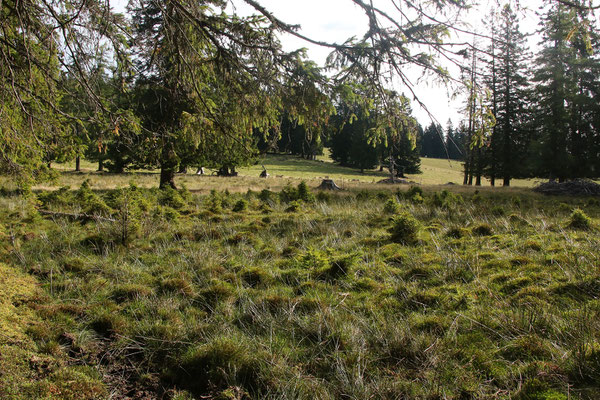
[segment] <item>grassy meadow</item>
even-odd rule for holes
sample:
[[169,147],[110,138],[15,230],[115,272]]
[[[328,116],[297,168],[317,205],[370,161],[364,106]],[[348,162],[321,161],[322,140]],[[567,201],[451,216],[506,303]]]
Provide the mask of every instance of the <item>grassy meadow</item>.
[[[340,187],[348,189],[357,189],[389,177],[388,171],[366,170],[363,174],[358,170],[337,165],[326,154],[314,162],[293,156],[269,154],[252,166],[238,169],[239,178],[223,178],[210,175],[211,171],[207,170],[205,176],[198,176],[191,170],[186,174],[179,174],[176,181],[194,192],[208,193],[212,190],[228,190],[232,192],[244,192],[249,189],[257,191],[263,189],[280,190],[287,184],[297,185],[303,179],[311,186],[317,186],[323,178],[333,178]],[[64,186],[79,187],[84,180],[89,179],[93,187],[113,189],[128,185],[133,180],[139,187],[150,188],[157,186],[159,171],[139,171],[121,174],[95,173],[98,164],[82,161],[81,167],[83,173],[74,173],[74,163],[56,164],[53,168],[60,173],[55,181],[37,186],[37,189],[51,190]],[[406,179],[421,185],[443,185],[449,183],[461,184],[463,180],[463,168],[461,162],[451,160],[422,158],[421,163],[422,174],[408,175]],[[532,187],[537,183],[533,180],[513,180],[512,185],[516,187]],[[263,164],[268,171],[272,179],[259,179]],[[484,185],[489,185],[488,181],[484,179]]]
[[[524,399],[539,400],[600,399],[600,201],[595,198],[547,198],[523,188],[476,190],[451,186],[384,186],[352,181],[352,175],[323,162],[332,169],[289,172],[290,178],[255,179],[260,167],[239,178],[178,176],[187,189],[158,191],[154,173],[117,175],[62,173],[57,182],[25,196],[5,185],[0,191],[0,399]],[[346,190],[334,193],[313,190],[319,176],[345,176]],[[297,162],[273,157],[266,166],[274,176]],[[448,161],[423,160],[424,180],[430,170],[445,169]],[[459,181],[447,174],[440,181]]]

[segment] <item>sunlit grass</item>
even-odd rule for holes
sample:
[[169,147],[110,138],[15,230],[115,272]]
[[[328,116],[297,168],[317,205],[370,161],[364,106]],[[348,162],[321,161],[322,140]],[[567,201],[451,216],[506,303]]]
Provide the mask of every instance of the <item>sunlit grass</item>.
[[[327,153],[316,161],[306,160],[296,156],[278,155],[267,155],[251,167],[238,168],[239,178],[220,178],[213,175],[214,171],[206,170],[206,176],[195,175],[195,170],[190,169],[187,174],[178,174],[176,180],[179,185],[184,185],[190,190],[198,192],[206,192],[213,189],[220,190],[240,191],[269,189],[277,191],[289,183],[296,184],[301,180],[306,180],[310,186],[316,186],[325,178],[334,179],[341,188],[367,187],[389,177],[387,170],[380,173],[379,169],[367,170],[363,173],[358,170],[340,166],[332,162]],[[61,173],[56,181],[39,185],[36,189],[49,189],[64,186],[78,187],[85,179],[89,179],[94,187],[112,189],[125,186],[134,181],[141,187],[157,187],[159,176],[157,170],[134,171],[121,174],[97,173],[97,164],[82,160],[82,173],[74,173],[74,162],[63,164],[56,164],[52,167]],[[422,158],[421,163],[422,174],[408,175],[407,180],[423,185],[444,185],[449,183],[462,184],[463,176],[463,168],[461,162],[451,160]],[[513,187],[531,187],[536,184],[536,180],[512,180]],[[258,179],[259,175],[263,165],[271,176],[267,179]],[[482,184],[489,187],[489,182],[484,179]]]

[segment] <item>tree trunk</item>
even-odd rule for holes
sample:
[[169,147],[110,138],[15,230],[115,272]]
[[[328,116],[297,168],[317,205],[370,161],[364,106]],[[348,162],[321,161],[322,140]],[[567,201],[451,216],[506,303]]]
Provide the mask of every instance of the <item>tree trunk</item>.
[[173,144],[168,141],[162,145],[163,146],[160,157],[160,178],[159,189],[165,189],[169,187],[175,189],[176,187],[174,180],[176,171],[179,164],[174,148]]
[[96,171],[101,172],[105,171],[104,170],[104,166],[103,161],[101,158],[98,162],[98,170]]
[[504,187],[508,187],[510,186],[510,182],[511,178],[509,177],[504,177],[503,184]]
[[81,172],[80,164],[81,158],[80,160],[80,155],[78,155],[76,156],[75,165],[75,171],[77,172]]
[[478,147],[477,154],[477,168],[476,181],[475,185],[477,186],[481,186],[482,168],[482,160],[481,147]]
[[495,185],[495,176],[492,175],[490,178],[490,184],[493,188]]
[[164,189],[169,187],[173,189],[177,189],[174,181],[175,177],[175,170],[173,167],[161,166],[160,177],[160,182],[159,187],[160,189]]

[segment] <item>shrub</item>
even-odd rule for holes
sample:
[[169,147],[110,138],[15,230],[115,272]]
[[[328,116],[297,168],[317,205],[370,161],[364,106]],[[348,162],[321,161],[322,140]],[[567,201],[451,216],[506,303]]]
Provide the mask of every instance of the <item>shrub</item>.
[[300,182],[300,183],[297,188],[298,200],[301,200],[305,202],[314,202],[315,198],[313,194],[311,193],[309,188],[305,181]]
[[76,191],[75,195],[75,199],[82,209],[84,213],[93,215],[96,214],[109,214],[111,210],[104,201],[96,194],[92,191],[89,183],[89,179],[86,179],[82,184],[80,188]]
[[395,214],[399,212],[400,210],[400,205],[395,199],[391,198],[389,199],[388,199],[384,206],[384,211],[387,213],[391,214]]
[[233,207],[232,211],[237,212],[241,212],[247,210],[248,206],[248,202],[245,199],[241,199],[237,201]]
[[141,227],[141,217],[147,209],[148,205],[141,192],[134,186],[117,190],[114,194],[113,202],[117,210],[115,226],[115,235],[120,237],[120,241],[122,245],[128,245],[130,241],[138,235]]
[[297,189],[293,187],[288,184],[284,187],[282,189],[279,193],[279,198],[281,202],[289,203],[289,202],[297,200],[299,196],[298,195]]
[[591,219],[580,209],[574,209],[570,217],[569,227],[575,229],[583,230],[587,230],[591,228]]
[[172,207],[174,209],[178,210],[183,208],[186,206],[186,202],[180,192],[170,187],[165,188],[160,190],[159,196],[158,200],[160,205]]
[[420,204],[424,203],[424,199],[420,194],[416,193],[411,197],[410,201],[415,204]]
[[323,203],[328,203],[330,202],[332,198],[331,194],[324,191],[319,191],[316,196],[316,200]]
[[422,188],[418,186],[412,186],[407,190],[406,194],[406,198],[408,199],[412,199],[417,194],[422,198],[424,193],[423,192]]
[[218,214],[222,212],[223,202],[216,190],[211,190],[211,192],[207,200],[207,209],[213,213]]
[[288,212],[296,212],[300,210],[301,206],[300,202],[296,200],[291,202],[290,203],[288,207],[287,207],[285,211]]
[[390,230],[391,236],[391,240],[394,242],[404,244],[413,244],[417,242],[417,235],[419,228],[419,222],[410,214],[405,212],[394,218],[392,227]]
[[276,197],[275,193],[267,189],[263,189],[258,195],[258,199],[264,203],[274,203],[276,198]]

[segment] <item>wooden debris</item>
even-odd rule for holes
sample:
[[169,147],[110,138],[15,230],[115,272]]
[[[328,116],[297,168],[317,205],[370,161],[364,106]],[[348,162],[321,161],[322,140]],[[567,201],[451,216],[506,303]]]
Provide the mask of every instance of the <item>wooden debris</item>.
[[532,190],[547,195],[557,195],[580,196],[600,196],[600,185],[590,180],[580,179],[560,183],[555,181],[551,181],[541,184]]

